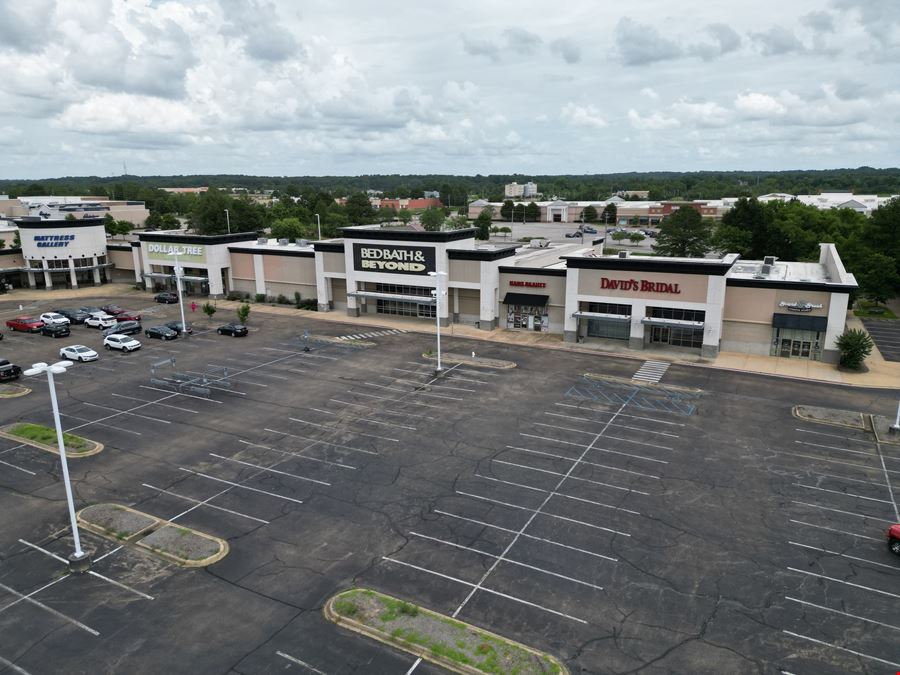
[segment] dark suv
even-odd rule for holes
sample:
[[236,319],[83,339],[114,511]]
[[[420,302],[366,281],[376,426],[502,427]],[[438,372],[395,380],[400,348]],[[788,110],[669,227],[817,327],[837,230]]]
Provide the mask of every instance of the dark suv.
[[139,334],[142,330],[141,324],[137,321],[126,320],[118,322],[116,325],[102,331],[103,337],[110,335],[117,334],[130,335]]
[[68,324],[46,324],[40,329],[40,333],[43,335],[55,338],[68,337],[71,332]]
[[55,309],[53,311],[69,319],[72,324],[83,324],[86,318],[88,318],[89,314],[79,309]]
[[15,380],[21,376],[22,370],[19,366],[11,363],[8,360],[0,359],[0,382]]

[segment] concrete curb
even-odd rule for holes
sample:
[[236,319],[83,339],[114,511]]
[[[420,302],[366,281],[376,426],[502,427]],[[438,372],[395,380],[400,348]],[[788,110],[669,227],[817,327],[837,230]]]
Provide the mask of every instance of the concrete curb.
[[[515,362],[496,359],[481,359],[453,354],[442,353],[441,357],[442,363],[450,363],[475,367],[494,369],[512,369],[518,367]],[[436,355],[432,354],[422,353],[423,358],[436,361]]]
[[[0,399],[8,399],[20,397],[29,394],[32,390],[24,385],[16,384],[5,384],[0,386]],[[13,388],[14,392],[9,393],[4,390],[7,387]]]
[[[362,623],[338,614],[333,608],[333,604],[350,592],[370,589],[352,589],[336,594],[327,600],[323,609],[324,617],[337,625],[380,642],[395,649],[409,653],[440,666],[450,671],[464,675],[485,675],[483,670],[447,659],[421,646],[392,639],[390,636]],[[521,643],[496,634],[474,625],[455,619],[451,620],[466,626],[472,630],[508,644],[513,645],[540,658],[546,657],[559,667],[559,675],[569,675],[569,670],[561,661],[552,655],[535,649]],[[418,605],[414,605],[422,612],[441,620],[451,618]],[[395,600],[401,599],[372,590],[377,595]]]
[[842,411],[860,415],[860,425],[858,426],[845,423],[820,419],[804,415],[800,412],[800,408],[807,406],[796,405],[792,407],[792,416],[803,421],[814,423],[865,431],[868,430],[866,424],[864,414],[853,411]]
[[[25,438],[8,432],[7,430],[22,422],[17,422],[0,427],[0,437],[6,438],[17,442],[37,448],[55,455],[59,456],[59,452],[58,448]],[[106,447],[103,444],[81,436],[77,437],[87,442],[94,444],[94,448],[87,451],[78,453],[67,450],[66,455],[67,459],[83,458],[98,454]]]
[[[119,544],[127,543],[182,567],[195,568],[208,566],[224,558],[230,551],[229,544],[223,539],[205,533],[192,528],[183,526],[124,505],[107,503],[117,508],[143,517],[152,521],[149,525],[131,534],[123,539],[118,537],[116,533],[85,518],[84,513],[89,507],[85,507],[76,514],[79,525],[96,534]],[[214,554],[202,559],[192,559],[180,557],[167,551],[143,543],[141,539],[166,527],[171,527],[187,530],[193,535],[198,537],[216,542],[220,550]]]

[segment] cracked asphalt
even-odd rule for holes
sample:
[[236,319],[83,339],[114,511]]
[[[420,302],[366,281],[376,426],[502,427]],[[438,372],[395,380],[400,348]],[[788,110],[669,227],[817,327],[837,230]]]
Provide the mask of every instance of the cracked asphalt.
[[[312,342],[305,353],[301,333],[341,335],[360,331],[338,324],[251,314],[248,338],[219,337],[199,318],[197,337],[165,343],[149,340],[133,355],[102,352],[98,363],[78,364],[57,380],[64,428],[106,444],[96,457],[69,460],[77,505],[115,501],[229,540],[230,555],[206,569],[185,571],[140,551],[82,532],[83,543],[94,555],[96,576],[67,577],[61,561],[72,549],[57,457],[0,440],[0,673],[92,673],[407,673],[415,659],[332,626],[320,613],[326,598],[353,585],[374,587],[555,654],[575,673],[884,673],[900,661],[900,561],[888,553],[880,532],[895,520],[900,448],[877,445],[863,432],[801,422],[790,415],[793,404],[817,405],[892,414],[893,394],[673,365],[655,391],[583,380],[585,371],[630,379],[641,361],[501,346],[444,336],[444,349],[518,362],[511,372],[458,366],[436,381],[423,354],[434,339],[413,333],[377,337],[373,348]],[[0,355],[23,365],[53,359],[61,344],[100,345],[97,332],[78,326],[67,340],[15,334],[0,342]],[[46,384],[35,380],[31,395],[0,402],[0,421],[51,422]],[[157,377],[206,375],[211,398],[180,396],[150,382],[149,365],[174,356],[175,368],[161,366]],[[144,326],[175,318],[176,308],[148,304]],[[687,408],[670,405],[681,397],[666,384],[702,390]],[[414,672],[443,672],[424,662]],[[0,316],[14,311],[0,302]]]

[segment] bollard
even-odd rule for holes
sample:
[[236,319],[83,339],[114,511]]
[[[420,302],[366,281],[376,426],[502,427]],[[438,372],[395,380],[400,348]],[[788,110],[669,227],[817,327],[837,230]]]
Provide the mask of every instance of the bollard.
[[75,574],[82,574],[87,573],[90,569],[92,564],[92,560],[89,554],[84,553],[80,556],[74,553],[68,556],[68,565],[70,573]]

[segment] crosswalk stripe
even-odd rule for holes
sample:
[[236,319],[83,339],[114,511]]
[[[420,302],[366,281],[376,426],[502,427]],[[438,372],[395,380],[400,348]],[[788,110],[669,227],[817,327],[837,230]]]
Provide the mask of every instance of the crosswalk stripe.
[[338,336],[338,340],[356,340],[381,336],[407,333],[407,331],[400,329],[390,329],[366,333]]
[[670,365],[668,362],[650,361],[645,361],[639,369],[633,374],[632,380],[652,382],[658,382],[667,371]]

